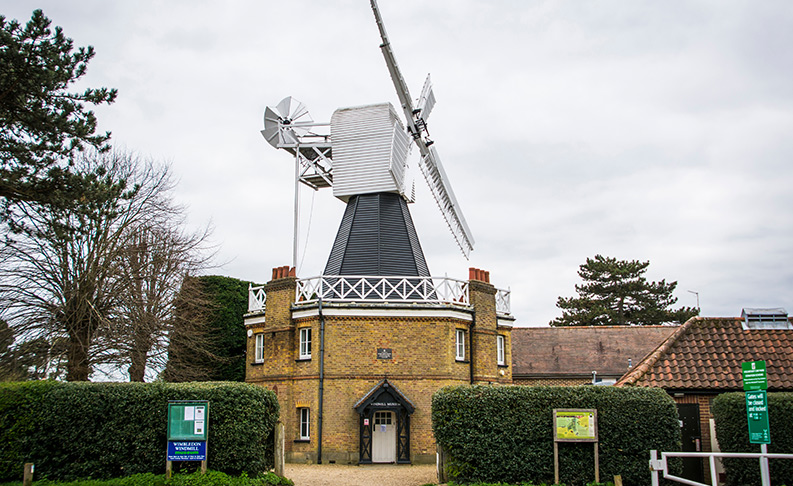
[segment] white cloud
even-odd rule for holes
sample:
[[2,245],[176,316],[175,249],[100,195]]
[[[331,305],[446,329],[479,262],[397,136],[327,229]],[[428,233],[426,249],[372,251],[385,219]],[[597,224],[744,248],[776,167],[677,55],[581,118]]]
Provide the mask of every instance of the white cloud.
[[[791,158],[793,151],[792,29],[793,9],[788,2],[705,1],[679,2],[560,2],[382,1],[380,6],[403,74],[416,96],[427,73],[431,71],[438,100],[429,128],[478,243],[469,263],[461,257],[427,190],[420,186],[418,202],[411,207],[432,274],[466,278],[468,265],[490,270],[496,286],[513,289],[512,307],[520,325],[544,325],[557,315],[556,297],[573,295],[578,265],[597,253],[624,259],[650,260],[650,279],[678,280],[679,304],[696,305],[690,290],[699,292],[704,315],[738,315],[743,306],[783,306],[792,310],[793,272],[786,263],[793,261],[793,203]],[[291,156],[271,148],[259,134],[264,108],[291,94],[307,104],[315,120],[327,120],[337,107],[397,100],[379,49],[379,37],[367,1],[353,1],[115,2],[45,0],[38,5],[78,45],[92,44],[97,52],[81,85],[118,87],[119,101],[96,111],[103,129],[112,130],[116,144],[171,162],[180,182],[176,197],[189,206],[191,225],[214,223],[224,274],[257,281],[269,280],[270,268],[291,262],[293,185]],[[303,276],[322,271],[344,205],[323,190],[315,196]],[[0,9],[8,18],[29,19],[31,6],[3,0]],[[304,190],[302,242],[305,238],[312,195]]]

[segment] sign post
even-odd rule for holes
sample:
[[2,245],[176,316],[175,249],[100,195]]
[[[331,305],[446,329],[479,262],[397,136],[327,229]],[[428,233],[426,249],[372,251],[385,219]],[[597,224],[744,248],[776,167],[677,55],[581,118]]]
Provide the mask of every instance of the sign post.
[[597,409],[553,409],[553,416],[554,438],[554,457],[555,479],[556,484],[560,483],[558,447],[558,442],[590,442],[594,444],[595,483],[600,483],[599,472],[599,453],[598,444]]
[[[765,361],[742,362],[742,369],[743,387],[745,391],[745,396],[747,412],[747,419],[750,443],[760,444],[762,454],[767,454],[767,447],[770,442],[770,429],[768,415],[767,394],[766,390],[768,386]],[[760,457],[761,483],[765,486],[770,484],[770,473],[767,457]]]
[[173,461],[201,461],[201,472],[206,473],[207,465],[208,423],[209,415],[209,402],[204,400],[189,400],[185,401],[168,401],[168,421],[166,467],[166,477],[170,479]]

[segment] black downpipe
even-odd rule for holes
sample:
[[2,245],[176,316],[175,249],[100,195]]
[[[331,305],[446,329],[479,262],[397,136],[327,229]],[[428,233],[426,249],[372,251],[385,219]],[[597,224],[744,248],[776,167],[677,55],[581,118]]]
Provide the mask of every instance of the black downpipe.
[[474,383],[474,343],[473,336],[474,328],[476,320],[476,313],[474,312],[469,331],[469,341],[470,355],[469,359],[470,375],[470,384],[473,385]]
[[323,408],[324,384],[324,346],[325,321],[322,312],[322,300],[320,296],[318,303],[318,313],[320,321],[320,350],[319,373],[318,420],[318,464],[322,464],[322,452]]

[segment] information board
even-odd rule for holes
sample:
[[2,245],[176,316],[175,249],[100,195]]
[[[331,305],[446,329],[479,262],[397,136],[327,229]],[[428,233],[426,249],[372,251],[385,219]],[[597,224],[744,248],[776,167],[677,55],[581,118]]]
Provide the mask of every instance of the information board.
[[597,429],[597,410],[593,409],[554,409],[554,438],[556,442],[597,442],[598,438]]
[[764,390],[768,388],[767,382],[766,365],[765,361],[754,361],[750,362],[742,362],[742,369],[743,387],[745,391]]
[[761,444],[770,444],[770,429],[768,416],[767,395],[765,390],[749,391],[745,392],[746,400],[748,426],[750,443]]
[[207,441],[207,430],[209,414],[209,405],[208,401],[173,401],[168,403],[168,441]]
[[202,461],[206,460],[206,441],[168,441],[167,460],[169,461]]

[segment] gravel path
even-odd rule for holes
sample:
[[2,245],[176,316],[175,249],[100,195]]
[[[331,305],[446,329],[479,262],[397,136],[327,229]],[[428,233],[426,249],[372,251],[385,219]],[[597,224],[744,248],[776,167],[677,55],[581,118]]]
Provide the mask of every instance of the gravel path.
[[321,465],[285,464],[285,476],[293,480],[296,486],[418,486],[437,483],[436,469],[435,465],[364,465],[360,466],[352,465]]

